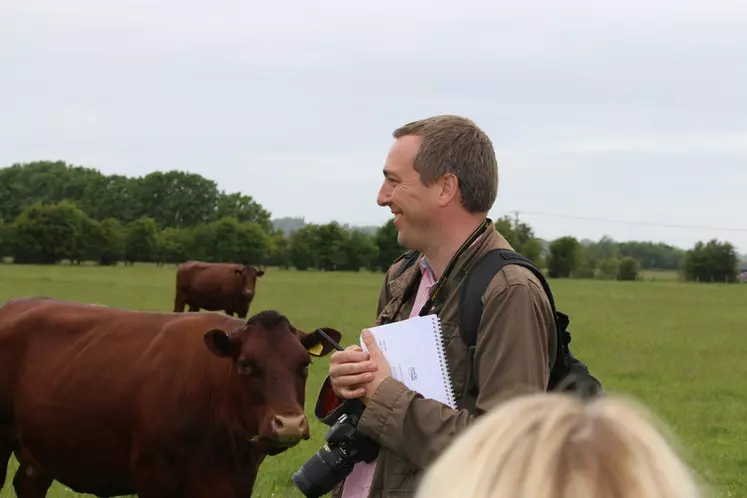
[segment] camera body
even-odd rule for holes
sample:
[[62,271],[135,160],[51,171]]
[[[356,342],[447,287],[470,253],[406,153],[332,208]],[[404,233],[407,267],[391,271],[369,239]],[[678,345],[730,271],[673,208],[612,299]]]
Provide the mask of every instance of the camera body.
[[363,435],[356,429],[364,408],[360,400],[347,400],[344,404],[344,410],[342,414],[330,428],[325,437],[327,443],[321,448],[293,474],[292,479],[297,488],[308,498],[317,498],[331,491],[335,485],[347,477],[352,471],[356,463],[363,461],[369,463],[373,462],[378,455],[379,449],[378,443]]

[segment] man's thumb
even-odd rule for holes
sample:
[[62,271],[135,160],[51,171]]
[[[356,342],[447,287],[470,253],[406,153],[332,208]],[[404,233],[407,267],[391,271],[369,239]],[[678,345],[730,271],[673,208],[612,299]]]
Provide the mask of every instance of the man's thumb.
[[365,345],[368,350],[369,354],[373,355],[379,353],[378,345],[374,339],[373,334],[367,329],[362,330],[362,338]]

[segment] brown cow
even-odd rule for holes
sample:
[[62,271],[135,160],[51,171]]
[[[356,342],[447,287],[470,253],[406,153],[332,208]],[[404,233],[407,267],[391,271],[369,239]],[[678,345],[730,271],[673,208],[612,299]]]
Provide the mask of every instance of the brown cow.
[[224,310],[229,315],[237,314],[241,318],[246,318],[251,303],[255,295],[256,279],[264,275],[264,271],[255,267],[229,263],[209,263],[198,261],[189,261],[180,265],[177,271],[174,312],[183,312],[186,305],[191,313],[204,309],[212,311]]
[[[306,335],[276,311],[261,311],[247,321],[217,313],[174,313],[134,311],[44,298],[22,298],[7,302],[0,310],[0,466],[2,476],[13,451],[21,464],[12,482],[19,498],[43,497],[54,479],[78,492],[104,497],[136,494],[141,497],[202,497],[227,498],[251,496],[258,469],[266,455],[276,455],[310,437],[309,426],[304,411],[306,381],[311,355],[324,356],[334,348],[316,331]],[[338,342],[341,334],[332,329],[322,329]]]

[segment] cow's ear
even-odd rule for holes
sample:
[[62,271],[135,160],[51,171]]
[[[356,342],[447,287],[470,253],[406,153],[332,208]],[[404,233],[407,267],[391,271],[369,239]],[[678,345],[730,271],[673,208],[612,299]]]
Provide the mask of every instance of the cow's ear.
[[257,272],[257,276],[260,277],[264,275],[265,274],[264,270],[259,269]]
[[[317,331],[307,334],[300,331],[299,330],[301,343],[309,352],[313,356],[321,357],[326,355],[335,350],[334,346]],[[326,327],[322,329],[330,338],[339,343],[343,335],[337,330]]]
[[231,340],[231,338],[228,333],[220,329],[212,329],[204,333],[204,341],[208,349],[214,354],[219,357],[236,357],[238,350],[237,344]]
[[235,269],[234,272],[236,275],[240,277],[242,274],[241,270],[239,269]]

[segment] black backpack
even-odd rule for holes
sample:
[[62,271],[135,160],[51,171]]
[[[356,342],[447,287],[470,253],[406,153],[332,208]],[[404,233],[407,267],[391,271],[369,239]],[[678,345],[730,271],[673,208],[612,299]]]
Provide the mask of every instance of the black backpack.
[[[550,302],[555,320],[558,345],[553,369],[551,370],[547,390],[554,391],[571,392],[583,398],[590,398],[603,395],[603,386],[590,372],[587,366],[571,354],[569,347],[571,336],[568,330],[569,317],[556,309],[553,295],[543,274],[529,259],[511,250],[505,249],[493,249],[480,258],[465,275],[466,281],[462,288],[460,306],[460,331],[463,341],[468,346],[470,355],[470,365],[474,365],[474,356],[478,329],[483,309],[481,298],[487,286],[497,272],[507,264],[516,264],[529,269],[539,279]],[[404,261],[394,277],[399,276],[417,260],[420,253],[416,251],[409,251],[399,258]]]

